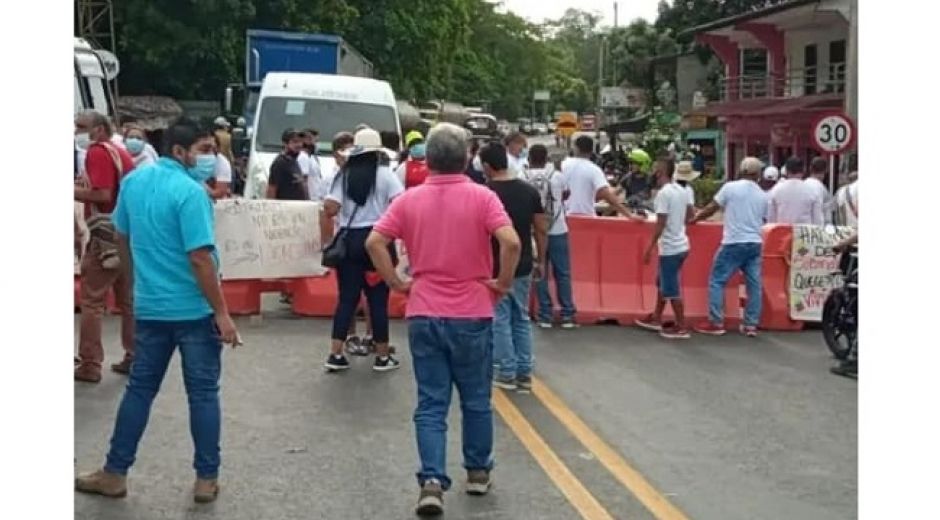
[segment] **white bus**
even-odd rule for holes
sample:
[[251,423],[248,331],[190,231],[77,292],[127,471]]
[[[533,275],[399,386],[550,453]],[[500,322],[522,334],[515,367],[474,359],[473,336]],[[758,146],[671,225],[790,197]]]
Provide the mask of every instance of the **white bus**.
[[117,76],[119,64],[114,55],[109,52],[94,49],[86,40],[75,37],[74,42],[74,114],[90,109],[94,110],[113,118],[115,114],[114,101],[109,82]]
[[271,163],[284,147],[281,141],[283,131],[289,128],[300,130],[312,127],[319,131],[318,156],[322,176],[326,178],[332,175],[335,165],[331,149],[332,136],[341,131],[354,132],[357,125],[364,124],[381,133],[392,132],[398,135],[400,147],[401,132],[396,101],[391,85],[384,81],[359,77],[306,73],[286,73],[270,72],[264,78],[253,123],[245,191],[245,198],[264,198]]

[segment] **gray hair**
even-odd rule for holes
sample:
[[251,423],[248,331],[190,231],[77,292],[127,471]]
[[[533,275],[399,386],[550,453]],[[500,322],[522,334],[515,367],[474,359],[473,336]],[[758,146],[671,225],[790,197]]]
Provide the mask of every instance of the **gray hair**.
[[429,133],[426,145],[426,156],[429,169],[438,173],[461,173],[465,170],[468,159],[469,134],[466,129],[450,123],[439,123]]
[[94,110],[85,110],[76,115],[75,121],[76,123],[81,119],[87,119],[90,128],[94,128],[103,125],[110,136],[113,132],[113,126],[111,120],[103,114]]
[[740,166],[740,173],[743,175],[759,175],[761,172],[764,166],[761,160],[755,157],[750,156],[743,159]]

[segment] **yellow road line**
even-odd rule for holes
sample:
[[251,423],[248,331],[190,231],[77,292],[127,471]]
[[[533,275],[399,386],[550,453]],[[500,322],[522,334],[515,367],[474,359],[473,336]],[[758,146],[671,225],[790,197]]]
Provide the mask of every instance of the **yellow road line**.
[[573,474],[524,417],[517,407],[511,402],[501,390],[494,389],[492,400],[494,407],[505,422],[571,504],[585,520],[614,520],[610,514]]
[[637,471],[630,466],[622,457],[592,430],[572,411],[563,403],[561,399],[539,380],[533,378],[533,393],[542,403],[597,459],[612,475],[636,497],[658,520],[688,520],[688,517],[661,494]]

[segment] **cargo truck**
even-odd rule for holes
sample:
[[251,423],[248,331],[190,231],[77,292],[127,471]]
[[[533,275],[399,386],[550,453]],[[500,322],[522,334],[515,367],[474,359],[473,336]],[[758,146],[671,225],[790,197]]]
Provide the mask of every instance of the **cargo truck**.
[[[257,110],[258,99],[265,76],[271,72],[289,72],[327,74],[373,78],[374,65],[341,37],[333,35],[249,29],[246,34],[245,83],[229,86],[225,93],[225,109],[231,117],[244,116],[250,130],[253,126],[253,119]],[[237,97],[241,98],[240,103],[234,103]]]

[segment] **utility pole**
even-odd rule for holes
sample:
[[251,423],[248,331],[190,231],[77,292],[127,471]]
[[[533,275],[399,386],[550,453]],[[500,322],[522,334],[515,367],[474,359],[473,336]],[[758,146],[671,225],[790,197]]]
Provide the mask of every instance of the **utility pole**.
[[614,28],[618,28],[618,2],[614,2]]

